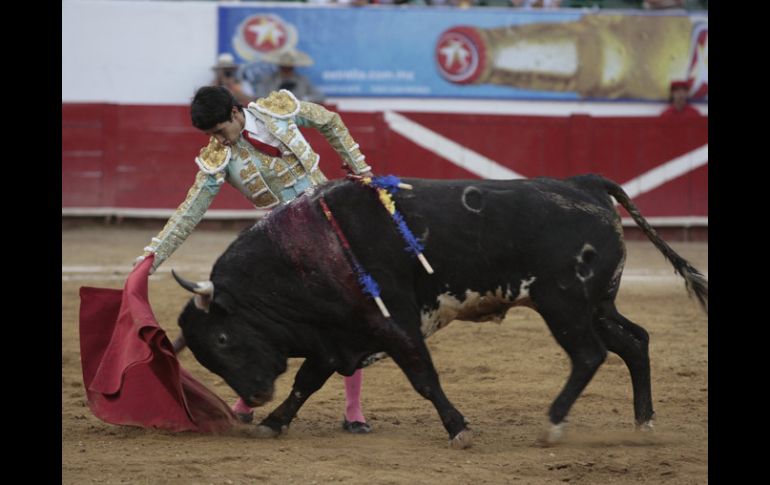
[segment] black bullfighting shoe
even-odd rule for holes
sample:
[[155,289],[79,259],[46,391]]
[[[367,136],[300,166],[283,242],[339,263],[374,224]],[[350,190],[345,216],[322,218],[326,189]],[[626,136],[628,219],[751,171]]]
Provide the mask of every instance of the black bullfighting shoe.
[[236,415],[239,421],[240,421],[247,424],[252,422],[254,414],[252,410],[251,412],[245,413],[235,412]]
[[363,434],[368,433],[372,430],[371,426],[367,423],[362,422],[358,421],[350,422],[345,418],[344,418],[342,426],[344,430],[354,434]]

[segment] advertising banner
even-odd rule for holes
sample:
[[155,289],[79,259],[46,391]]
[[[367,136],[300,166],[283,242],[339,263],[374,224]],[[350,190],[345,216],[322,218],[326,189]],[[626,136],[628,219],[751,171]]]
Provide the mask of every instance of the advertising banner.
[[312,65],[298,69],[328,97],[416,97],[579,100],[658,101],[667,99],[671,80],[688,80],[693,100],[708,100],[708,13],[665,13],[565,10],[539,12],[492,8],[459,10],[452,8],[432,7],[388,8],[378,7],[340,8],[305,8],[220,5],[219,10],[218,52],[230,52],[245,66],[245,74],[254,82],[275,66],[262,61],[290,51],[312,60]]

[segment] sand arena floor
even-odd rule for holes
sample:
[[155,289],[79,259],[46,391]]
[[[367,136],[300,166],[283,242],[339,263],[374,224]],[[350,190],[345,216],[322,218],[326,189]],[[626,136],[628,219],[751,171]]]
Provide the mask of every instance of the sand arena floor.
[[[650,242],[629,242],[626,268],[618,300],[619,311],[649,331],[656,427],[653,433],[634,432],[630,377],[620,358],[612,353],[571,410],[565,443],[547,449],[535,443],[545,428],[547,409],[564,384],[569,371],[568,360],[537,313],[524,307],[511,309],[502,324],[454,322],[427,341],[446,394],[468,419],[475,434],[473,447],[464,451],[449,450],[447,436],[432,405],[414,391],[401,371],[388,359],[364,371],[363,407],[374,431],[367,435],[350,435],[341,430],[344,402],[342,378],[337,374],[303,406],[286,436],[263,441],[236,434],[217,435],[181,434],[107,424],[94,417],[86,405],[80,363],[78,326],[79,286],[121,288],[135,258],[160,227],[143,229],[109,226],[63,229],[62,239],[62,484],[229,484],[252,483],[480,484],[485,483],[556,484],[707,484],[708,455],[708,318],[686,294],[684,284]],[[170,276],[172,266],[190,279],[206,279],[212,264],[238,232],[233,230],[197,231],[150,280],[150,299],[156,316],[172,340],[180,333],[175,320],[189,295]],[[201,367],[187,350],[179,357],[183,366],[228,403],[236,396],[222,379]],[[704,272],[708,272],[708,245],[704,243],[672,243],[673,248]],[[276,399],[282,400],[289,390],[300,361],[291,359],[289,369],[277,382]],[[257,421],[270,412],[275,401],[255,411]]]

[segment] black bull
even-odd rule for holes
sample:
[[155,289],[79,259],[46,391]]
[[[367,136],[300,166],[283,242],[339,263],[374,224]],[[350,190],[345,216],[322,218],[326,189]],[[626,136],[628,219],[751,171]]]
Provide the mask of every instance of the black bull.
[[[261,405],[272,397],[274,380],[285,371],[288,357],[304,357],[289,397],[260,423],[261,435],[276,436],[286,429],[302,405],[335,372],[350,376],[371,354],[386,352],[404,372],[417,392],[434,404],[454,448],[469,447],[472,438],[465,419],[444,394],[424,338],[456,318],[474,321],[502,318],[509,307],[523,304],[537,311],[570,358],[572,368],[566,384],[549,409],[551,442],[559,439],[566,414],[611,351],[622,357],[631,374],[636,425],[650,428],[653,416],[647,331],[620,315],[615,304],[625,257],[620,218],[609,195],[625,207],[653,243],[684,278],[688,289],[707,310],[708,284],[701,274],[660,239],[617,184],[594,174],[564,180],[542,179],[508,181],[404,180],[414,186],[395,195],[396,206],[425,248],[424,254],[436,272],[429,275],[409,252],[393,221],[372,189],[354,181],[331,182],[281,208],[238,236],[216,262],[211,273],[212,286],[181,281],[189,289],[203,290],[184,309],[178,321],[189,347],[201,364],[221,377],[250,405]],[[363,293],[346,253],[318,203],[323,196],[361,265],[375,278],[391,317],[386,319],[370,297]]]

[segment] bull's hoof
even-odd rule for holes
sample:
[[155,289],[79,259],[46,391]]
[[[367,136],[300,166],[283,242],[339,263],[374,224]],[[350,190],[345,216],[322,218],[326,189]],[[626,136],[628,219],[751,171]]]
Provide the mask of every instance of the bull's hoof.
[[282,434],[284,434],[288,431],[288,427],[284,425],[281,427],[280,431],[274,429],[268,426],[262,424],[258,424],[255,429],[255,433],[256,437],[261,438],[273,438],[277,437]]
[[655,413],[653,412],[649,420],[642,422],[636,422],[636,430],[644,432],[652,432],[654,428]]
[[636,428],[638,431],[645,432],[652,432],[654,429],[654,422],[652,419],[641,423],[637,423]]
[[473,434],[471,430],[466,428],[461,431],[453,438],[450,441],[450,447],[454,449],[465,449],[471,447],[473,439]]
[[566,424],[567,423],[563,422],[558,424],[551,424],[549,428],[544,432],[538,440],[538,445],[546,447],[553,446],[563,441],[566,431]]

